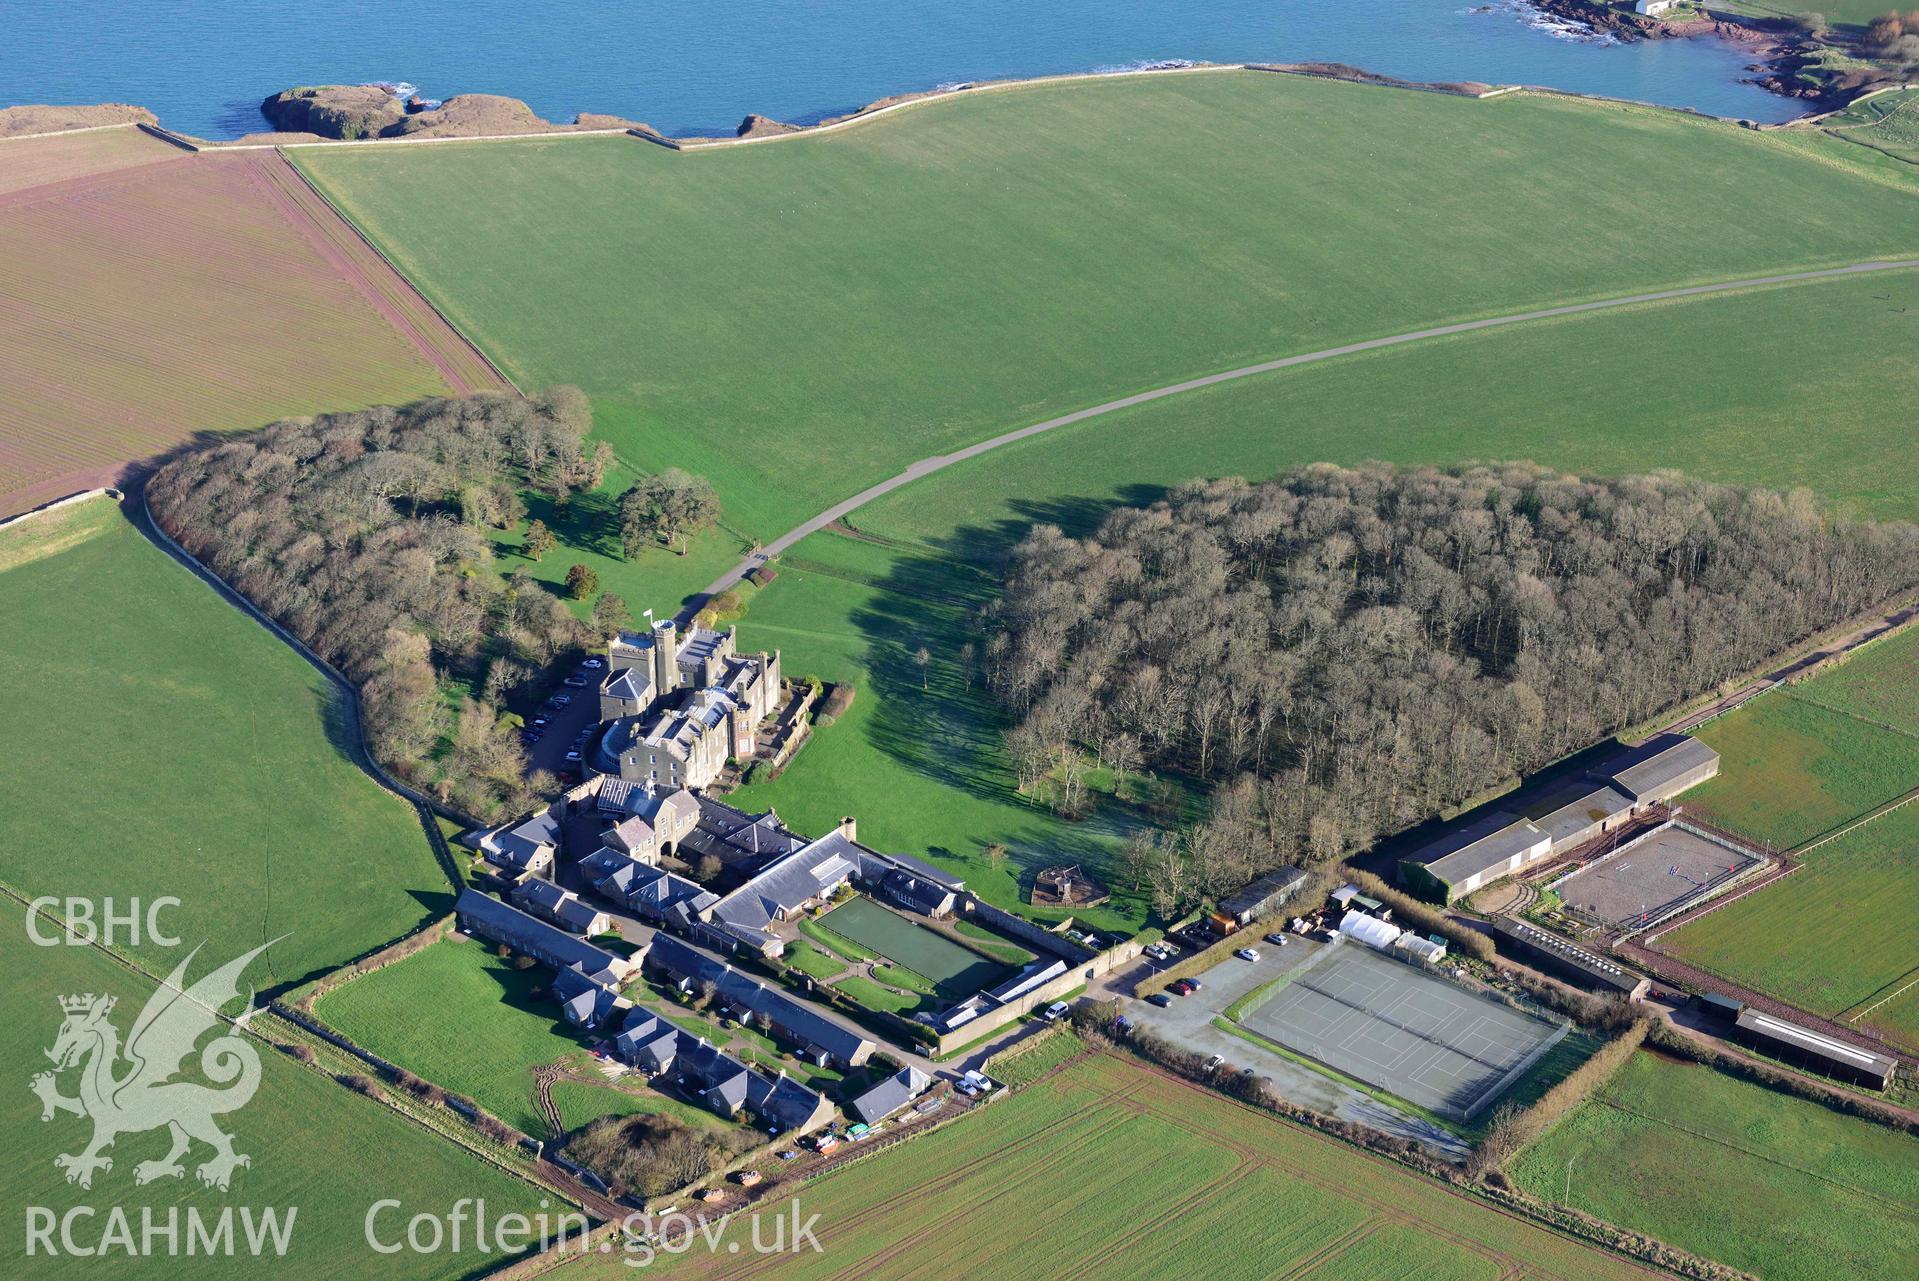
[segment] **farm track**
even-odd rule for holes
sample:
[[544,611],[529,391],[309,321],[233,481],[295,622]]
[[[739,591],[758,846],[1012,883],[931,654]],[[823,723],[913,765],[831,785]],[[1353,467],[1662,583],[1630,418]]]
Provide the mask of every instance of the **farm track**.
[[921,459],[900,472],[832,506],[752,552],[690,601],[680,617],[684,623],[708,600],[740,582],[751,571],[766,564],[807,537],[845,519],[855,511],[904,486],[956,464],[1039,435],[1164,399],[1270,372],[1433,339],[1544,320],[1679,299],[1694,298],[1770,286],[1789,286],[1918,267],[1919,260],[1871,260],[1834,268],[1767,275],[1544,308],[1431,327],[1261,362],[1154,388],[1009,431],[949,453]]

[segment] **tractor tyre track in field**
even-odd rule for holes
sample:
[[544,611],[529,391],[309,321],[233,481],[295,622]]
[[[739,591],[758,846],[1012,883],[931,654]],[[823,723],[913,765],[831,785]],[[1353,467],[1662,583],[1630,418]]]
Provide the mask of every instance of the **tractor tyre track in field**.
[[1171,397],[1274,371],[1427,340],[1531,322],[1647,304],[1771,286],[1787,286],[1918,267],[1919,259],[1866,261],[1833,268],[1775,274],[1562,305],[1430,327],[1252,364],[1143,391],[1022,427],[945,454],[928,457],[834,505],[748,554],[689,602],[680,617],[683,624],[710,600],[810,535],[840,521],[858,509],[910,483],[993,450],[1055,430]]
[[[1648,1276],[1669,1275],[1631,1257],[1608,1250],[1602,1244],[1564,1232],[1550,1224],[1519,1213],[1496,1202],[1476,1197],[1439,1181],[1404,1169],[1385,1157],[1351,1145],[1299,1123],[1222,1095],[1226,1102],[1257,1115],[1278,1121],[1312,1142],[1351,1153],[1369,1163],[1403,1173],[1442,1194],[1472,1204],[1586,1250],[1595,1251]],[[1273,1165],[1287,1175],[1335,1195],[1373,1207],[1383,1218],[1447,1240],[1476,1254],[1499,1262],[1510,1271],[1524,1271],[1528,1262],[1465,1237],[1446,1226],[1408,1212],[1396,1204],[1310,1170],[1288,1164]],[[1132,1065],[1161,1082],[1161,1094],[1201,1088],[1156,1065],[1137,1059]],[[1191,1124],[1172,1101],[1153,1102],[1141,1097],[1140,1103],[1175,1124]],[[1203,1136],[1239,1151],[1246,1147],[1213,1131]]]
[[[985,1166],[1018,1156],[1047,1141],[1062,1130],[1084,1124],[1085,1114],[1068,1114],[1018,1140],[980,1155],[894,1196],[872,1202],[851,1214],[835,1220],[835,1229],[842,1231],[856,1231],[875,1219],[883,1219],[901,1204],[946,1192]],[[733,1270],[728,1274],[735,1279],[750,1279],[780,1268],[786,1261],[776,1256],[758,1256]],[[902,1252],[909,1241],[902,1241],[868,1258],[868,1269]],[[816,1177],[830,1177],[835,1169],[830,1167]],[[810,1179],[795,1185],[793,1195],[805,1186]],[[911,1240],[923,1236],[924,1232],[912,1234]],[[1123,1092],[1112,1097],[1127,1097]]]

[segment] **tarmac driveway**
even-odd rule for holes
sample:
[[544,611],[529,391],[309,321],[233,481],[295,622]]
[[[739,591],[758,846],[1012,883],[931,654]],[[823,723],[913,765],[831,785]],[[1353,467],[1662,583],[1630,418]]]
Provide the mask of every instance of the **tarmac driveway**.
[[547,695],[564,694],[572,696],[568,706],[552,713],[541,713],[537,708],[527,714],[527,720],[538,714],[550,714],[551,720],[539,741],[527,748],[528,771],[547,770],[556,775],[580,771],[580,762],[567,762],[564,757],[581,731],[598,723],[599,702],[597,684],[603,669],[584,672],[591,680],[586,687],[567,688],[560,682],[575,669],[560,669],[555,672],[552,686]]

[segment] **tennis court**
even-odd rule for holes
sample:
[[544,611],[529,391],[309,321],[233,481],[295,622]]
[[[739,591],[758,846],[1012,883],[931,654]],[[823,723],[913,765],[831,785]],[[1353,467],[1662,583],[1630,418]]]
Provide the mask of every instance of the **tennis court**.
[[1566,1026],[1518,1010],[1490,997],[1478,995],[1356,942],[1324,948],[1266,1001],[1239,1014],[1241,1025],[1287,1048],[1436,1113],[1458,1120],[1470,1120],[1566,1034]]
[[993,984],[1004,974],[1006,967],[864,897],[855,897],[820,918],[820,926],[931,981],[943,991],[970,994]]

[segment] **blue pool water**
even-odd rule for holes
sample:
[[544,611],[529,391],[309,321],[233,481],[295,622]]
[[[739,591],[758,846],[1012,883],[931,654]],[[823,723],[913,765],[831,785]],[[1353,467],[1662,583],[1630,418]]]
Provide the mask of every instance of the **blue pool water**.
[[139,6],[124,0],[9,0],[0,23],[0,104],[126,101],[151,107],[169,127],[217,139],[259,130],[259,99],[297,83],[407,81],[431,97],[481,90],[520,97],[547,118],[565,120],[583,109],[627,116],[674,134],[729,132],[748,111],[804,123],[886,96],[949,82],[1092,70],[1160,60],[1261,61],[1333,60],[1408,79],[1530,83],[1773,122],[1800,114],[1799,105],[1739,81],[1751,56],[1714,39],[1626,43],[1553,30],[1520,0],[1067,0],[572,0],[567,3],[491,0],[438,4],[384,0],[182,0]]

